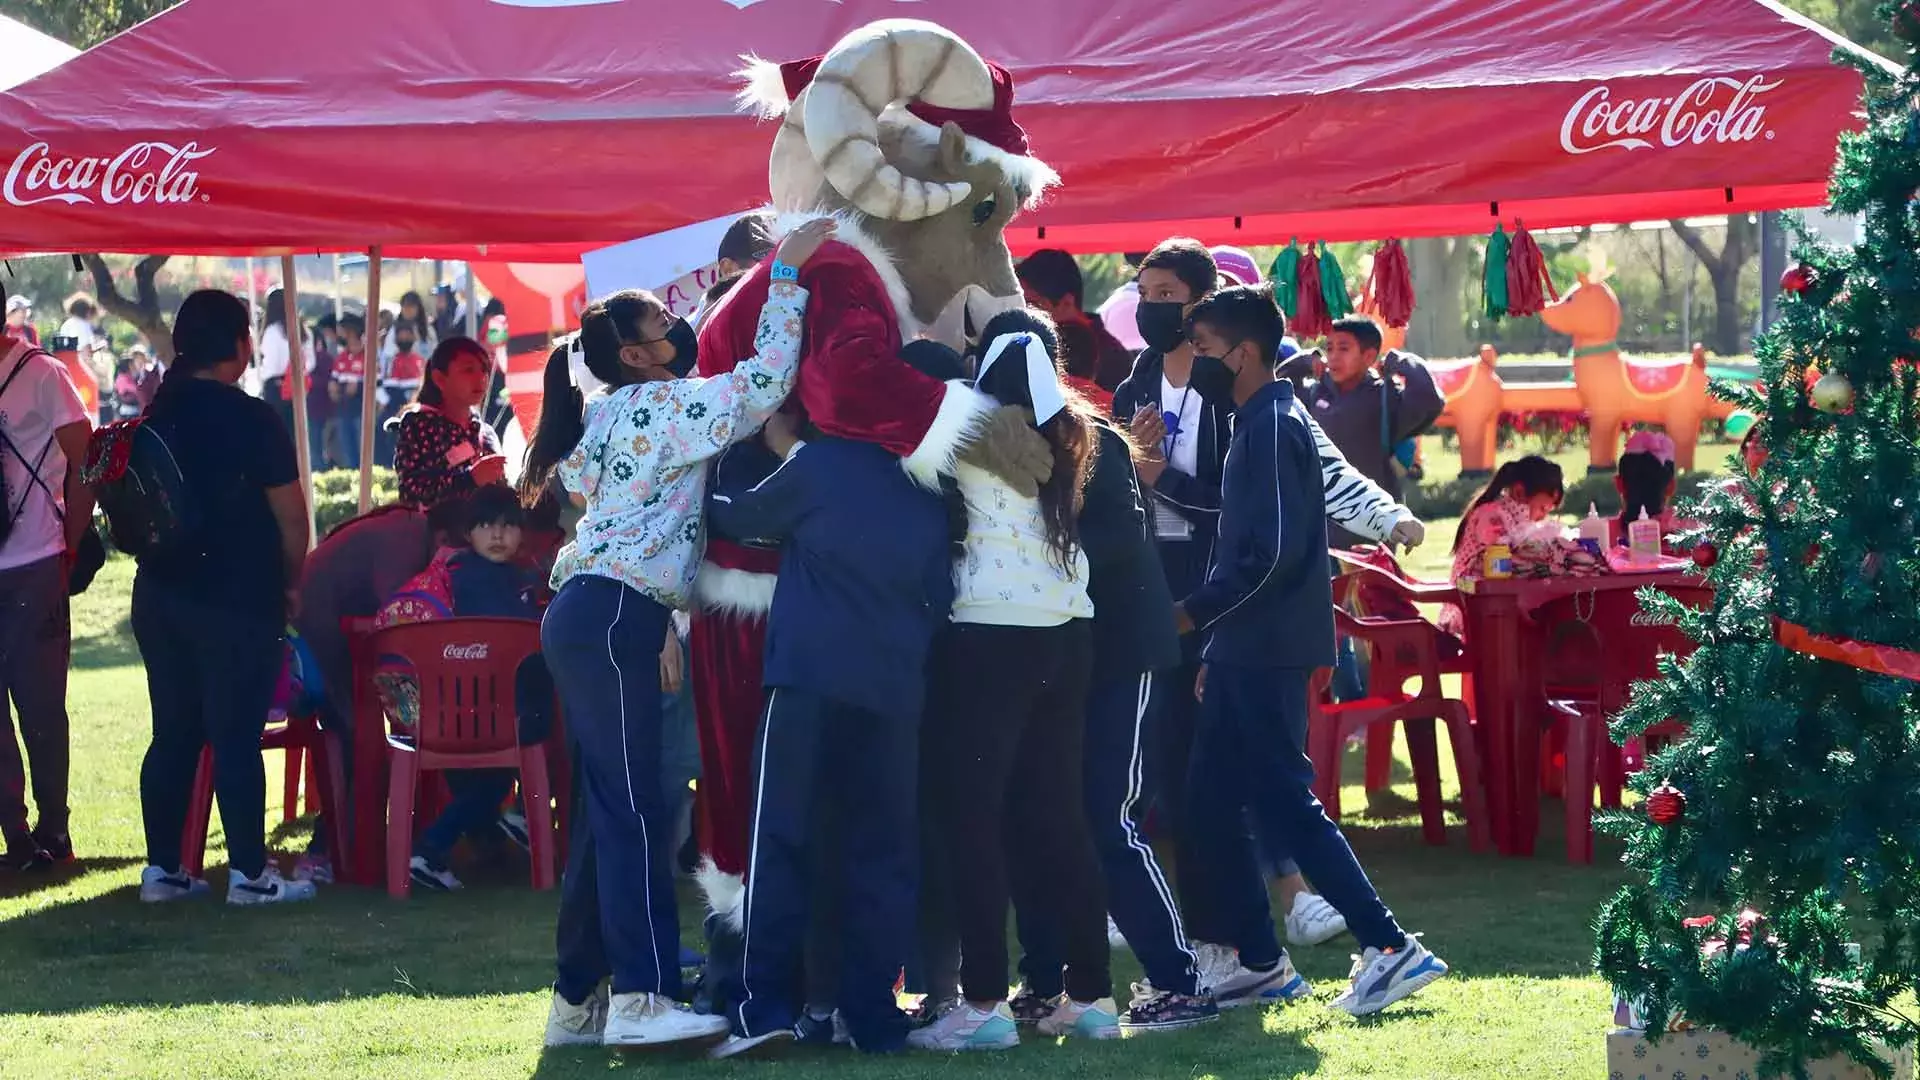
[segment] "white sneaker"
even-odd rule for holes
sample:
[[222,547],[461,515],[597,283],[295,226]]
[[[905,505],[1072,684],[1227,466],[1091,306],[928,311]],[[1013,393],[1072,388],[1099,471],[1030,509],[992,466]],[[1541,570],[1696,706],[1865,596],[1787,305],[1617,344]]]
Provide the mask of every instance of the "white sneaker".
[[139,896],[143,903],[163,903],[209,893],[210,887],[206,880],[190,877],[183,868],[170,873],[159,866],[149,865],[142,870]]
[[1110,914],[1107,918],[1107,935],[1110,947],[1115,949],[1128,948],[1128,943]]
[[237,870],[231,871],[227,903],[236,906],[250,906],[309,901],[317,895],[317,887],[312,881],[289,881],[282,878],[276,866],[270,862],[259,876],[251,879]]
[[451,871],[447,866],[433,861],[422,855],[413,855],[410,861],[410,878],[413,883],[427,889],[438,891],[455,891],[463,888],[463,884]]
[[1285,928],[1288,944],[1295,947],[1308,947],[1320,945],[1346,932],[1348,928],[1346,921],[1332,905],[1318,894],[1302,892],[1296,895],[1291,909],[1285,919]]
[[644,993],[612,994],[602,1044],[613,1047],[651,1045],[717,1037],[727,1033],[730,1024],[724,1016],[698,1014],[663,995]]
[[1357,1017],[1377,1013],[1392,1004],[1421,990],[1448,973],[1448,966],[1411,935],[1407,935],[1401,948],[1388,951],[1370,948],[1355,958],[1350,988],[1333,1002],[1333,1006]]
[[544,1039],[545,1047],[584,1046],[601,1046],[608,1013],[608,995],[606,987],[603,983],[583,1003],[576,1005],[569,1002],[557,991],[553,993]]
[[729,1034],[726,1039],[711,1049],[708,1055],[710,1059],[723,1060],[747,1053],[769,1043],[782,1040],[790,1042],[795,1040],[796,1036],[792,1029],[779,1029],[754,1036],[743,1036],[735,1034]]
[[990,1011],[979,1010],[969,1003],[961,1003],[927,1026],[910,1032],[907,1037],[908,1046],[918,1050],[948,1052],[1005,1050],[1017,1047],[1020,1041],[1016,1021],[1006,1002],[1001,1001]]
[[1238,955],[1236,950],[1229,946],[1195,941],[1191,946],[1195,957],[1195,968],[1197,983],[1204,989],[1222,980],[1238,968]]
[[1050,1016],[1039,1021],[1036,1026],[1040,1034],[1050,1037],[1066,1037],[1102,1040],[1119,1038],[1121,1034],[1116,1003],[1110,996],[1091,1003],[1076,1002],[1068,998],[1064,999]]
[[1201,991],[1212,991],[1219,1009],[1223,1010],[1253,1004],[1289,1003],[1311,995],[1311,986],[1295,970],[1288,956],[1283,952],[1276,966],[1269,971],[1254,971],[1235,961],[1231,971],[1214,973],[1214,981],[1200,984]]

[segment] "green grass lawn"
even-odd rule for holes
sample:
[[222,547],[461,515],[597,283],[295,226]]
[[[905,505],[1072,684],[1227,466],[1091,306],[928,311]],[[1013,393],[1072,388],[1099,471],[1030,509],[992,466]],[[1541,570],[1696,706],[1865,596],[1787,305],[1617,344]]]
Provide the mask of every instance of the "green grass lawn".
[[[0,1076],[593,1077],[614,1069],[708,1075],[761,1073],[764,1063],[716,1065],[677,1055],[616,1056],[598,1051],[542,1052],[556,898],[499,875],[462,893],[391,902],[382,892],[338,887],[304,908],[245,911],[210,902],[146,908],[134,888],[143,853],[137,778],[149,727],[144,681],[127,622],[131,563],[116,560],[74,610],[73,833],[82,863],[52,876],[0,881]],[[1571,868],[1560,859],[1556,805],[1542,830],[1541,854],[1524,862],[1468,853],[1457,820],[1445,849],[1421,845],[1403,753],[1393,790],[1369,800],[1360,789],[1358,753],[1347,760],[1347,825],[1361,859],[1401,919],[1454,967],[1451,977],[1381,1017],[1358,1023],[1325,1007],[1347,971],[1349,940],[1298,953],[1295,962],[1319,990],[1314,1001],[1283,1009],[1245,1010],[1192,1032],[1104,1045],[1030,1044],[1004,1057],[863,1060],[851,1055],[787,1058],[781,1076],[874,1078],[1001,1075],[1249,1080],[1267,1077],[1573,1077],[1602,1075],[1610,999],[1590,970],[1590,924],[1598,903],[1618,884],[1617,849],[1603,839],[1596,867]],[[269,757],[269,817],[277,850],[293,852],[304,844],[305,828],[278,828],[279,757]],[[1433,540],[1414,562],[1423,573],[1443,574],[1453,521],[1434,521]],[[218,892],[226,877],[217,825],[208,863]],[[1140,977],[1130,955],[1117,953],[1117,980]],[[688,903],[681,919],[691,942],[698,924]]]

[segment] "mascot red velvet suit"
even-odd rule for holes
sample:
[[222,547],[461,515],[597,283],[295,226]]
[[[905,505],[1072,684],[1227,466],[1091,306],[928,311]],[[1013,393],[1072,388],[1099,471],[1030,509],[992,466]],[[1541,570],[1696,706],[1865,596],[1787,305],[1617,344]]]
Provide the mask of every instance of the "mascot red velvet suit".
[[[811,295],[795,403],[828,435],[878,443],[896,454],[914,477],[932,486],[961,456],[1032,490],[1051,469],[1047,447],[1017,413],[1004,413],[966,386],[933,381],[898,359],[903,343],[922,337],[962,346],[966,332],[1022,298],[1002,232],[1008,220],[1056,179],[1052,171],[1028,154],[1025,135],[1011,118],[1012,80],[945,28],[915,20],[886,20],[852,32],[824,57],[782,65],[755,63],[748,95],[768,116],[782,118],[772,149],[770,179],[779,236],[800,222],[829,213],[838,221],[837,237],[805,265],[799,281]],[[703,765],[701,789],[702,884],[713,912],[737,929],[751,823],[754,737],[763,707],[761,651],[780,553],[712,534],[696,583],[691,650]],[[770,266],[762,263],[722,299],[699,333],[699,374],[715,376],[751,354],[757,317],[768,292]]]

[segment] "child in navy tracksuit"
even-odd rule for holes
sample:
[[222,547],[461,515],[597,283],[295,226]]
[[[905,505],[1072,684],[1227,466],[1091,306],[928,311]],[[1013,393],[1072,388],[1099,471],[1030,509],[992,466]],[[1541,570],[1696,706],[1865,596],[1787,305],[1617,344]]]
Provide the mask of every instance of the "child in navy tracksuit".
[[[949,518],[940,496],[917,487],[895,457],[877,445],[830,438],[796,441],[790,420],[778,416],[767,424],[766,443],[784,462],[769,478],[744,493],[716,494],[708,500],[712,524],[730,535],[785,542],[769,617],[764,675],[768,698],[756,749],[756,794],[738,984],[728,988],[733,1032],[716,1054],[724,1057],[791,1034],[800,1017],[798,976],[809,924],[810,872],[814,865],[836,875],[841,907],[837,1002],[854,1044],[871,1053],[902,1049],[908,1027],[893,998],[892,987],[915,939],[919,731],[929,649],[953,602]],[[816,799],[832,812],[838,866],[814,858]]]
[[1202,705],[1188,777],[1191,852],[1248,978],[1276,981],[1276,996],[1291,998],[1307,992],[1278,942],[1266,886],[1245,828],[1249,813],[1268,842],[1281,844],[1344,918],[1363,949],[1350,988],[1334,1005],[1358,1016],[1373,1013],[1439,979],[1447,967],[1398,925],[1363,873],[1343,835],[1312,794],[1313,766],[1304,751],[1309,676],[1335,659],[1323,483],[1308,417],[1287,381],[1275,381],[1267,358],[1274,356],[1285,326],[1267,286],[1224,289],[1198,304],[1188,321],[1195,352],[1191,382],[1200,394],[1236,405],[1233,437],[1223,471],[1218,539],[1205,581],[1174,610],[1182,631],[1205,633]]

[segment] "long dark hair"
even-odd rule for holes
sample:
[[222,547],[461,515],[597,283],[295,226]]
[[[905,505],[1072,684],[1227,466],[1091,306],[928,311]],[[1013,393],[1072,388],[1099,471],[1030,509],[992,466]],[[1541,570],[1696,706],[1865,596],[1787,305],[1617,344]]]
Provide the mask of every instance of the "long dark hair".
[[[533,436],[526,453],[519,489],[523,504],[533,506],[546,489],[556,466],[574,451],[585,431],[584,397],[573,384],[568,365],[569,345],[564,343],[552,349],[543,372],[542,405]],[[619,359],[621,348],[638,340],[638,326],[650,313],[665,310],[658,298],[642,290],[624,290],[592,302],[583,312],[578,340],[588,371],[612,388],[636,381]]]
[[[1072,572],[1074,552],[1078,544],[1078,518],[1083,490],[1099,445],[1092,428],[1092,411],[1084,399],[1062,387],[1067,406],[1037,428],[1053,450],[1054,468],[1038,494],[1052,557],[1063,571]],[[1031,333],[1041,341],[1059,376],[1060,341],[1051,319],[1041,312],[1024,308],[1002,312],[988,322],[981,335],[982,351],[995,339],[1006,334]],[[997,362],[976,388],[1004,405],[1034,407],[1023,359],[1009,356],[1006,363]]]
[[481,344],[466,336],[454,336],[438,343],[428,361],[425,374],[416,393],[415,404],[439,408],[444,402],[444,393],[432,377],[435,372],[443,374],[450,370],[451,364],[461,355],[470,354],[480,359],[483,366],[491,366],[491,356]]
[[[427,309],[420,294],[414,290],[403,294],[400,301],[399,311],[395,313],[394,324],[396,328],[403,322],[410,323],[415,329],[416,343],[424,343],[432,336]],[[409,317],[405,315],[406,306],[410,303],[420,312],[417,316]]]
[[1475,509],[1496,500],[1517,484],[1528,497],[1544,493],[1564,495],[1564,480],[1561,466],[1539,455],[1529,455],[1503,464],[1464,512],[1454,539],[1453,549],[1457,551],[1465,536],[1468,521]]
[[224,290],[204,289],[192,293],[184,299],[174,318],[171,335],[175,356],[162,382],[162,389],[178,386],[203,371],[238,358],[238,342],[251,333],[251,315],[245,302]]
[[[275,326],[285,326],[286,314],[283,288],[273,288],[267,295],[264,301],[265,309],[262,333],[268,328]],[[300,327],[299,340],[306,341],[306,329],[303,323]]]
[[1675,463],[1661,460],[1652,453],[1642,452],[1623,453],[1617,461],[1617,475],[1621,483],[1623,503],[1620,519],[1623,535],[1627,524],[1639,518],[1643,510],[1650,517],[1657,517],[1664,512],[1668,487],[1676,477]]

